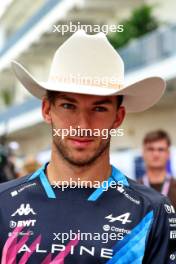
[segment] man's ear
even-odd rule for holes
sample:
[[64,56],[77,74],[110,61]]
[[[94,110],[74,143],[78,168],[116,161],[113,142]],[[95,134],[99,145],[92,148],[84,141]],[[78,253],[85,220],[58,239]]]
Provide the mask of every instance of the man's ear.
[[46,97],[43,97],[42,100],[42,115],[46,123],[51,124],[52,119],[51,118],[51,104]]
[[113,129],[114,127],[115,129],[119,127],[122,123],[124,119],[126,114],[125,107],[124,106],[120,106],[116,113],[116,118],[113,125]]

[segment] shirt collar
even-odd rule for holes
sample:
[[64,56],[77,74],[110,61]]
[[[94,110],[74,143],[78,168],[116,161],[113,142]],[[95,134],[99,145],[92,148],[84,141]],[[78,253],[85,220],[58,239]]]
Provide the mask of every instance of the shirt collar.
[[[42,184],[49,199],[50,198],[56,198],[56,196],[50,183],[45,173],[45,170],[49,162],[47,162],[30,176],[28,180],[29,181],[39,177]],[[110,186],[111,182],[114,181],[124,186],[130,186],[126,177],[122,172],[112,165],[111,164],[112,170],[111,176],[108,179],[108,186]],[[88,197],[88,201],[94,201],[96,200],[103,194],[104,190],[103,186],[102,186],[98,188]]]

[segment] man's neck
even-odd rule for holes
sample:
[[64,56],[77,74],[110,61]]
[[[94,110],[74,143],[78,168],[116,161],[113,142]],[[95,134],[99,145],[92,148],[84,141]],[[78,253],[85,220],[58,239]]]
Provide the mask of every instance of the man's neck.
[[167,172],[165,168],[161,169],[149,168],[148,167],[147,174],[150,184],[162,184],[164,182]]
[[111,174],[111,166],[109,162],[109,150],[108,153],[103,153],[95,162],[90,165],[86,166],[75,166],[69,163],[68,161],[64,160],[57,155],[52,154],[51,156],[51,160],[48,165],[46,171],[49,181],[52,184],[56,184],[58,181],[60,185],[62,181],[70,182],[71,180],[76,182],[85,181],[91,182],[91,184],[94,184],[98,182],[96,181],[102,182],[108,179]]

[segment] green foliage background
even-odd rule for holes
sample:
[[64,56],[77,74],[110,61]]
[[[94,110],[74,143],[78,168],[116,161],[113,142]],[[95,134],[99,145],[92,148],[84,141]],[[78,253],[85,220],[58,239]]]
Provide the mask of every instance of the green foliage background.
[[150,6],[145,4],[134,10],[132,12],[131,16],[127,19],[124,20],[119,23],[124,25],[124,31],[122,32],[116,32],[108,35],[108,38],[110,42],[116,49],[122,47],[127,44],[130,40],[137,38],[144,35],[145,34],[154,30],[159,27],[159,21],[155,18],[153,14],[153,10],[155,6]]

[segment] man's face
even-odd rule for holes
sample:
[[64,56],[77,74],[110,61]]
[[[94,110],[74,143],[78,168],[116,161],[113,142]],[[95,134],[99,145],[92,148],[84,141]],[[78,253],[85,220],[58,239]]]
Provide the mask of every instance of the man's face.
[[143,152],[144,160],[146,164],[146,166],[151,168],[160,169],[166,168],[166,165],[169,158],[169,147],[166,140],[162,139],[164,140],[160,140],[144,144]]
[[[124,107],[117,108],[117,96],[99,96],[85,95],[70,93],[58,93],[54,104],[49,103],[49,101],[45,98],[43,99],[42,108],[43,115],[46,122],[51,124],[52,128],[59,129],[70,129],[70,127],[74,128],[85,129],[90,129],[93,131],[98,128],[100,132],[103,129],[116,129],[120,125],[123,120],[125,115],[125,111]],[[69,135],[63,138],[60,136],[53,136],[53,143],[55,146],[59,155],[70,163],[77,166],[84,166],[92,163],[106,151],[109,150],[110,141],[110,137],[103,139],[103,135],[98,136],[90,135],[83,134],[83,136],[71,136]]]

